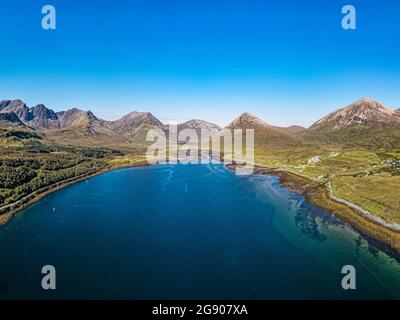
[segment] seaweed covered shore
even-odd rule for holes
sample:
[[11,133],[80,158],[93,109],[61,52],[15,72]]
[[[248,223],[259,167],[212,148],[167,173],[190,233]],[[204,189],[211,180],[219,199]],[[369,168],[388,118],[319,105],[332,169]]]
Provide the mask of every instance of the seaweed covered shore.
[[[367,218],[358,210],[343,203],[336,200],[332,195],[327,183],[323,183],[308,178],[292,172],[273,168],[268,168],[256,165],[252,174],[262,174],[275,176],[279,177],[281,185],[296,193],[303,195],[309,203],[330,212],[345,223],[347,223],[362,233],[373,239],[385,244],[398,253],[400,253],[400,232],[392,229],[376,221]],[[234,170],[237,165],[229,163],[228,168]]]

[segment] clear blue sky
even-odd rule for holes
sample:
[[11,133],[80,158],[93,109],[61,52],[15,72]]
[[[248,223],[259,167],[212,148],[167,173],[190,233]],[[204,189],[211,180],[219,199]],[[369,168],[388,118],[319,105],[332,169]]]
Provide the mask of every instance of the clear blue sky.
[[[365,96],[373,97],[394,108],[400,108],[400,1],[364,0],[339,1],[335,0],[266,0],[262,1],[242,0],[170,0],[166,1],[144,0],[92,0],[0,0],[0,99],[20,98],[30,105],[42,103],[57,111],[72,107],[92,110],[99,117],[115,119],[133,110],[149,111],[162,120],[184,121],[193,118],[201,118],[225,125],[242,112],[248,111],[275,125],[310,124],[330,111]],[[349,2],[357,8],[357,30],[347,32],[341,28],[341,7]],[[41,28],[41,6],[52,3],[57,9],[57,31],[46,31]]]

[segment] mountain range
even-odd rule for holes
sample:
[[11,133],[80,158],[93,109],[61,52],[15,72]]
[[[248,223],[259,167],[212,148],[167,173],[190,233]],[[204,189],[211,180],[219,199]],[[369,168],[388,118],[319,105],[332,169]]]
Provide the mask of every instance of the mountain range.
[[[238,129],[255,129],[255,146],[270,147],[287,147],[305,144],[328,144],[353,147],[354,146],[377,149],[383,148],[387,149],[400,148],[400,109],[394,110],[370,98],[364,98],[329,114],[316,122],[307,129],[300,126],[279,127],[268,124],[254,115],[245,112],[223,129],[215,124],[203,120],[193,119],[178,125],[178,131],[189,128],[194,129],[199,133],[203,128],[216,131]],[[51,143],[114,147],[129,147],[145,145],[145,137],[148,129],[157,128],[167,131],[168,127],[149,112],[132,112],[115,121],[109,121],[98,118],[90,111],[85,111],[75,108],[59,112],[55,112],[42,104],[30,108],[22,100],[2,100],[0,104],[0,128],[17,128],[38,133]]]

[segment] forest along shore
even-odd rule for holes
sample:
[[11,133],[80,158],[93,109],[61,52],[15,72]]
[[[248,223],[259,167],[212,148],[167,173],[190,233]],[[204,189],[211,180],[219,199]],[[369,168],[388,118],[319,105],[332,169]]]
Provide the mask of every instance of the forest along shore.
[[94,170],[94,171],[58,182],[35,191],[13,203],[8,204],[0,207],[0,227],[4,225],[10,221],[14,215],[24,209],[40,200],[49,194],[64,188],[68,186],[81,181],[87,179],[109,172],[116,170],[127,168],[143,166],[148,166],[149,164],[145,161],[133,164],[117,166]]

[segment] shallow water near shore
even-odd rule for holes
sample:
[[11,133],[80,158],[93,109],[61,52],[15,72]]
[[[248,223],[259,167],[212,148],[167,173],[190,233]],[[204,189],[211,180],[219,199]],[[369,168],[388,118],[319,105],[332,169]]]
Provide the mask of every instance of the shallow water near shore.
[[[21,298],[43,299],[48,298],[171,299],[312,299],[400,298],[400,262],[348,226],[333,218],[331,214],[308,204],[304,198],[282,187],[277,177],[260,175],[238,176],[220,164],[206,165],[161,165],[112,171],[75,184],[50,195],[16,215],[9,224],[0,228],[0,299]],[[43,265],[53,265],[57,272],[57,289],[53,291],[41,290],[41,269]],[[342,290],[341,285],[343,265],[353,265],[357,272],[357,290]]]

